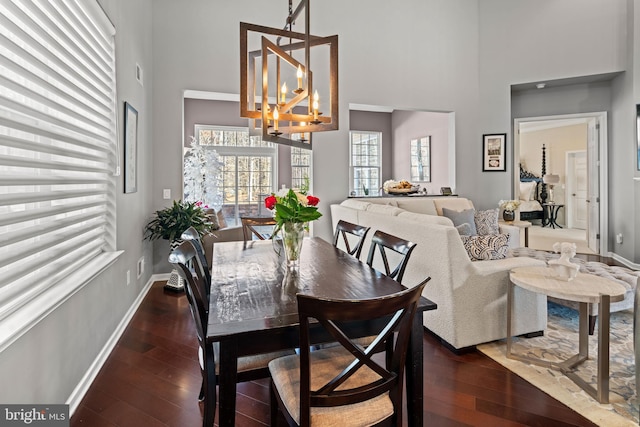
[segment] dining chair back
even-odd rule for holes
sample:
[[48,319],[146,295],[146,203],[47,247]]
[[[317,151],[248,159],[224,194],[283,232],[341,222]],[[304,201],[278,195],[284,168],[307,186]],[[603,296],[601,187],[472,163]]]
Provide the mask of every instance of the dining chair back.
[[347,253],[356,257],[359,258],[362,250],[365,238],[370,229],[370,227],[354,224],[340,219],[336,227],[333,245],[338,248],[340,239],[341,236]]
[[182,233],[181,238],[183,240],[187,240],[191,241],[197,254],[200,264],[202,271],[206,279],[207,285],[207,297],[209,293],[209,289],[211,281],[211,277],[210,268],[206,258],[204,247],[199,233],[194,227],[190,227]]
[[[300,354],[276,359],[269,364],[272,379],[271,412],[272,426],[276,423],[279,407],[290,425],[310,426],[312,417],[316,425],[402,425],[403,382],[405,363],[416,307],[427,280],[417,286],[397,293],[374,299],[358,300],[334,300],[301,294],[297,295],[300,324]],[[365,322],[375,331],[376,337],[368,347],[364,348],[355,341],[345,327]],[[311,352],[311,328],[318,329],[318,324],[341,345]],[[389,347],[388,364],[372,357],[376,352],[386,349],[388,341],[394,344]]]
[[[372,238],[367,259],[367,264],[373,268],[382,264],[385,274],[390,277],[401,283],[407,265],[411,254],[414,249],[416,244],[407,240],[394,236],[377,229]],[[390,258],[396,261],[393,270],[390,266]],[[377,261],[376,253],[379,255],[381,261]]]
[[265,227],[276,226],[276,219],[272,217],[241,217],[241,221],[243,229],[244,242],[249,241],[255,237],[259,240],[268,240],[271,236],[274,227],[270,227],[270,232],[266,233],[261,230]]
[[[185,291],[196,329],[196,333],[199,345],[199,354],[200,366],[203,379],[199,399],[204,401],[203,427],[209,427],[213,425],[216,403],[216,384],[219,372],[219,344],[206,342],[209,308],[209,291],[212,284],[202,272],[203,268],[193,240],[185,240],[169,254],[169,261],[185,281]],[[238,358],[237,365],[238,374],[237,382],[250,381],[269,377],[268,364],[273,359],[294,353],[293,349],[289,351],[282,351]]]

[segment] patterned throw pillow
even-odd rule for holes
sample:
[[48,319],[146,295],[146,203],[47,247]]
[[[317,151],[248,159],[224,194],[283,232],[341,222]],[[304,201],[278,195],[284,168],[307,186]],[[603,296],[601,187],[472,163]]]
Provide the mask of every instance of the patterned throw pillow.
[[477,235],[476,228],[474,217],[474,209],[468,209],[460,212],[446,208],[442,208],[443,216],[450,218],[453,223],[455,227],[457,227],[463,224],[469,224],[470,229],[469,235]]
[[498,216],[499,218],[499,209],[499,208],[481,211],[476,211],[474,215],[474,220],[476,229],[478,235],[490,235],[499,233]]
[[508,250],[508,242],[509,236],[506,234],[495,234],[491,235],[461,236],[462,241],[470,259],[473,261],[484,260],[493,260],[506,258]]

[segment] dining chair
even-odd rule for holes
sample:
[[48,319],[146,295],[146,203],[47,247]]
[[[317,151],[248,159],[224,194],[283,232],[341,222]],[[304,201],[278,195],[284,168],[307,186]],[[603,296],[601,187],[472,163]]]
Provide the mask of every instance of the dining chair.
[[[206,276],[200,273],[202,269],[197,251],[192,240],[186,240],[171,252],[169,261],[183,278],[185,282],[185,290],[194,322],[199,346],[199,358],[201,371],[203,379],[199,399],[204,403],[203,427],[213,427],[214,416],[216,407],[216,386],[209,389],[209,385],[217,383],[219,371],[218,359],[220,360],[218,343],[210,343],[206,341],[209,306],[209,299],[206,289],[210,288],[210,282],[206,283]],[[238,358],[237,365],[238,374],[237,383],[269,377],[268,363],[273,359],[294,353],[293,349],[289,351],[282,351]]]
[[254,235],[258,240],[267,240],[271,238],[271,233],[264,233],[256,227],[260,227],[275,226],[276,222],[275,218],[271,217],[241,217],[241,221],[243,229],[244,241],[248,241],[253,240]]
[[[276,425],[279,408],[291,426],[327,425],[354,426],[384,425],[401,426],[405,361],[417,305],[426,281],[419,285],[401,292],[374,299],[358,300],[334,300],[301,294],[297,294],[298,310],[300,322],[300,354],[275,359],[268,364],[272,379],[271,396],[271,425]],[[355,322],[365,322],[369,325],[375,325],[376,337],[369,347],[363,348],[351,339],[344,327]],[[311,351],[310,329],[319,325],[341,345],[335,347]],[[387,365],[372,357],[376,352],[384,350],[388,341],[394,344],[388,349],[391,363]]]
[[[203,244],[199,233],[194,227],[190,227],[181,234],[181,239],[185,241],[191,241],[197,254],[200,264],[203,271],[201,272],[206,276],[206,281],[209,285],[211,282],[211,277],[210,268],[207,261]],[[210,285],[206,287],[207,299],[208,302],[209,289]]]
[[[416,244],[407,240],[391,235],[377,229],[372,238],[370,247],[367,259],[367,263],[370,267],[374,268],[380,264],[377,260],[376,253],[379,253],[384,269],[383,273],[401,283],[411,254],[414,249]],[[390,254],[397,262],[396,267],[392,270],[389,264]]]
[[[341,236],[347,253],[359,259],[365,238],[370,229],[370,227],[354,224],[340,219],[336,227],[333,245],[337,248]],[[357,240],[354,245],[354,238],[349,236],[355,236]]]

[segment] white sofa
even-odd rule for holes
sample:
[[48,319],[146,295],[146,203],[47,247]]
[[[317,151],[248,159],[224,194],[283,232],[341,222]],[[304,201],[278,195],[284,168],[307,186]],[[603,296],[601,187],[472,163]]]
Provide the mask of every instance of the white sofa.
[[[378,229],[416,243],[405,273],[403,284],[413,287],[429,275],[431,279],[422,295],[438,304],[437,310],[425,312],[423,322],[425,327],[437,335],[453,350],[460,350],[483,343],[506,338],[506,300],[509,271],[513,268],[523,266],[545,265],[543,261],[525,257],[472,262],[467,254],[459,234],[452,221],[439,215],[444,207],[458,211],[474,206],[470,200],[457,197],[429,198],[394,197],[388,198],[349,199],[339,204],[331,205],[332,222],[334,226],[341,220],[372,227],[363,246],[361,258],[366,259],[373,232]],[[547,315],[546,297],[516,287],[514,311],[515,315],[514,331],[516,335],[540,332],[546,329]],[[510,238],[512,245],[519,246],[519,228],[506,226],[501,232],[515,233],[516,238]]]

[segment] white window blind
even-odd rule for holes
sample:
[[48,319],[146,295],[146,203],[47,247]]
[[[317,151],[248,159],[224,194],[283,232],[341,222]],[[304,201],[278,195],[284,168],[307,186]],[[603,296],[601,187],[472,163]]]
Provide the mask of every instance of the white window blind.
[[89,265],[102,255],[115,250],[115,174],[117,158],[114,28],[95,0],[55,0],[49,1],[8,0],[0,2],[0,322],[32,299]]

